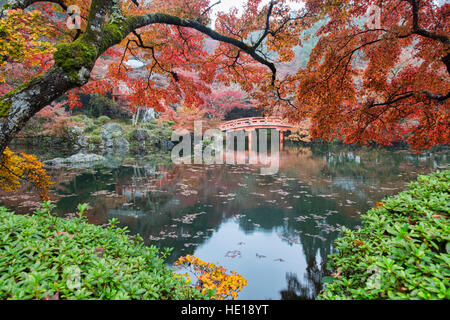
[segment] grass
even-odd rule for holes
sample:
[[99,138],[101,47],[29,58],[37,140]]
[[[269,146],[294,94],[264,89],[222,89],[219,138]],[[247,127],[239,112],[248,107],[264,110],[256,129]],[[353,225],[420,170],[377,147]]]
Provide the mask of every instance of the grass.
[[333,277],[323,278],[326,285],[324,291],[319,295],[320,299],[450,299],[450,289],[450,170],[419,177],[418,181],[410,184],[408,190],[386,199],[362,216],[364,227],[358,230],[351,230],[344,228],[342,237],[336,240],[336,253],[330,255],[329,268],[334,272]]
[[86,207],[81,205],[77,216],[71,219],[65,219],[51,216],[52,205],[47,201],[41,210],[36,211],[34,215],[17,215],[0,206],[0,299],[177,299],[200,299],[205,298],[199,292],[187,284],[184,277],[176,274],[164,264],[164,259],[170,250],[160,251],[154,246],[145,246],[139,237],[132,237],[127,234],[126,228],[116,228],[117,220],[112,219],[106,228],[89,224],[82,214]]

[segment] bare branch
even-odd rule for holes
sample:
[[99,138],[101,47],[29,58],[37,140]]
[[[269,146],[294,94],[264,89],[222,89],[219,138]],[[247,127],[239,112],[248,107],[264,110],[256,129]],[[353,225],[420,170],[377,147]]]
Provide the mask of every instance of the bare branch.
[[419,13],[419,2],[421,1],[413,0],[406,0],[411,4],[412,8],[413,22],[413,28],[412,32],[415,34],[435,40],[439,41],[446,45],[450,45],[450,40],[448,36],[449,35],[440,34],[433,32],[428,31],[424,29],[420,28]]
[[253,45],[254,50],[255,49],[259,46],[269,33],[270,27],[270,19],[272,12],[274,4],[275,3],[271,1],[269,5],[267,15],[266,17],[265,28],[263,33],[259,40]]
[[188,19],[184,19],[164,13],[153,13],[144,15],[131,17],[126,19],[128,26],[134,30],[149,25],[159,23],[183,27],[194,29],[210,37],[215,40],[233,45],[249,55],[255,60],[260,63],[267,66],[272,71],[272,84],[275,84],[276,74],[276,68],[274,64],[255,52],[254,48],[237,39],[225,36],[206,26],[200,23],[196,20]]
[[220,0],[215,3],[211,5],[207,8],[201,13],[199,18],[196,19],[199,19],[206,14],[215,6],[221,3],[221,0]]
[[135,35],[139,42],[139,43],[134,40],[130,40],[136,43],[137,46],[141,48],[148,49],[151,51],[152,57],[154,61],[154,65],[151,67],[157,66],[162,70],[167,73],[171,75],[176,82],[179,80],[178,75],[177,73],[171,70],[167,70],[158,60],[155,54],[155,51],[153,46],[146,46],[143,42],[141,35],[139,34],[135,31],[131,32]]

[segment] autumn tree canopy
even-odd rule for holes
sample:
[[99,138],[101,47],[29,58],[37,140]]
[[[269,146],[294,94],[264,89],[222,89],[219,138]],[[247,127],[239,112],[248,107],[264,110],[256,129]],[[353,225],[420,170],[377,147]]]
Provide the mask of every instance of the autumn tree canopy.
[[[0,95],[0,149],[1,153],[13,137],[33,115],[62,95],[68,94],[70,102],[76,102],[77,91],[103,93],[123,82],[132,90],[131,104],[152,106],[163,112],[175,104],[182,104],[184,108],[196,109],[208,103],[204,97],[212,92],[216,83],[239,85],[257,106],[297,121],[307,118],[311,120],[313,137],[328,140],[341,139],[349,143],[375,143],[386,144],[400,140],[407,141],[417,149],[448,143],[450,134],[448,101],[450,60],[449,19],[450,5],[431,0],[374,0],[370,1],[348,0],[303,0],[293,8],[292,1],[272,1],[250,0],[245,3],[242,15],[237,9],[218,14],[212,26],[212,9],[217,2],[204,0],[145,1],[141,0],[54,0],[43,2],[32,0],[7,0],[0,13],[0,56]],[[80,9],[81,29],[68,29],[66,23],[66,12],[72,4]],[[145,62],[146,74],[136,77],[127,62],[132,59]],[[313,39],[314,45],[304,66],[296,63],[296,52],[305,50]],[[369,9],[377,5],[377,24],[370,23]]]

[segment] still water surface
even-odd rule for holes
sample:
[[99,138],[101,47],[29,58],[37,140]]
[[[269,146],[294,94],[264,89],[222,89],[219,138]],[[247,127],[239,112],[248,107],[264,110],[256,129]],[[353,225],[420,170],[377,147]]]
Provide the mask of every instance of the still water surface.
[[[360,215],[385,196],[395,194],[404,189],[409,181],[416,179],[417,175],[449,167],[448,148],[419,155],[415,155],[405,150],[391,150],[320,145],[302,147],[286,145],[280,155],[280,168],[278,174],[267,176],[260,175],[260,168],[248,165],[171,165],[167,155],[159,154],[137,157],[111,157],[103,165],[87,168],[61,168],[48,171],[56,183],[52,189],[52,198],[57,201],[57,211],[60,216],[76,211],[77,203],[88,202],[90,206],[88,213],[89,221],[96,224],[106,224],[110,218],[116,218],[134,234],[139,233],[147,244],[174,248],[167,263],[173,263],[180,255],[193,254],[204,260],[216,263],[241,274],[248,280],[248,286],[239,294],[239,299],[314,299],[320,289],[327,255],[333,251],[333,242],[339,234],[339,227],[357,228],[361,225]],[[0,203],[16,209],[18,213],[28,211],[38,204],[35,194],[25,186],[19,194],[0,194]],[[41,153],[41,159],[55,157],[61,154],[45,154]],[[25,150],[30,153],[40,153],[35,150]]]

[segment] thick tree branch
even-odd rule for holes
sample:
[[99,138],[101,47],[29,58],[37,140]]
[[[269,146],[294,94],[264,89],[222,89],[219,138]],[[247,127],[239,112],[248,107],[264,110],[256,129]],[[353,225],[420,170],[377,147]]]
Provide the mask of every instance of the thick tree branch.
[[[121,42],[131,33],[142,27],[154,24],[165,24],[194,29],[216,40],[233,45],[249,55],[258,62],[268,67],[272,73],[272,84],[276,83],[276,69],[274,64],[255,52],[254,48],[237,39],[223,35],[195,20],[181,18],[167,14],[155,13],[118,19],[106,25],[106,17],[113,8],[114,0],[92,0],[86,29],[81,36],[72,43],[65,43],[57,45],[57,50],[54,54],[55,66],[41,76],[35,78],[0,98],[0,105],[2,113],[7,113],[4,117],[0,119],[0,155],[14,136],[32,116],[54,100],[73,88],[82,86],[87,83],[96,60],[109,48]],[[10,8],[24,8],[39,1],[33,0],[9,0]],[[62,0],[52,0],[52,2],[65,6]],[[143,44],[138,35],[136,43]],[[172,73],[176,81],[177,75]]]
[[225,36],[206,26],[200,23],[196,20],[184,19],[164,13],[154,13],[145,15],[131,17],[126,20],[129,27],[135,30],[145,26],[159,23],[189,28],[194,29],[206,35],[215,40],[233,45],[249,55],[258,62],[268,67],[272,73],[272,84],[274,84],[276,77],[276,68],[274,64],[257,53],[254,48],[237,39]]
[[411,5],[412,6],[413,24],[412,33],[425,37],[435,40],[439,41],[446,45],[450,45],[450,40],[448,36],[449,35],[440,34],[433,32],[428,31],[424,29],[420,28],[419,13],[419,2],[421,1],[413,0],[407,0]]
[[450,98],[450,93],[449,91],[446,95],[438,94],[437,95],[429,92],[430,91],[422,90],[422,94],[423,92],[428,98],[436,101],[441,102],[445,101]]
[[265,28],[263,33],[259,39],[252,47],[254,49],[255,49],[259,46],[269,33],[270,31],[270,19],[272,12],[274,4],[275,3],[271,1],[269,5],[268,10],[266,17]]

